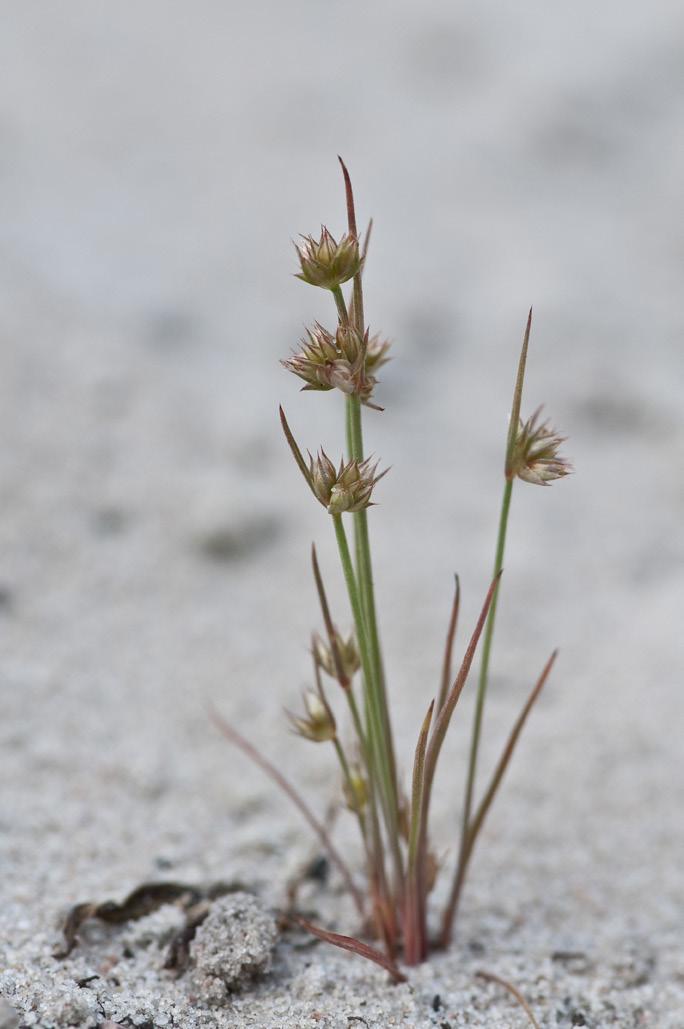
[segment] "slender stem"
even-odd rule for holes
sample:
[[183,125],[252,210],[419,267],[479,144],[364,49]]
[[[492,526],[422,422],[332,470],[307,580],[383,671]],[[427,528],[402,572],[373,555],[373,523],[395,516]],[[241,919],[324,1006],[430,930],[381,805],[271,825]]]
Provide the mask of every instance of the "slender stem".
[[[396,766],[391,725],[387,701],[384,670],[377,620],[374,587],[372,563],[366,509],[355,513],[354,518],[357,564],[357,572],[362,606],[367,625],[370,650],[383,726],[383,738],[387,753],[392,785],[392,804],[394,809],[398,814],[398,796],[396,776]],[[360,461],[364,458],[360,399],[356,396],[350,396],[347,401],[350,414],[352,444],[354,448],[353,457]]]
[[[374,688],[374,674],[368,637],[367,623],[364,617],[359,587],[357,583],[346,534],[341,515],[333,515],[333,520],[340,557],[357,633],[362,670],[371,702],[371,711],[377,713],[378,709]],[[379,719],[375,724],[371,721],[368,729],[375,733],[382,725]]]
[[[496,590],[486,624],[472,732],[462,822],[459,858],[456,875],[445,919],[446,932],[450,935],[456,908],[465,877],[469,854],[473,801],[484,706],[488,682],[489,665],[498,603],[499,583]],[[505,482],[498,529],[494,574],[498,575],[502,569],[514,476],[511,465],[519,423],[521,403],[532,322],[532,308],[529,309],[518,365],[511,412],[507,436],[505,462]]]
[[[489,668],[500,586],[500,579],[497,584],[487,618],[485,629],[469,756],[469,760],[464,802],[457,878],[462,878],[465,874],[474,791],[485,700],[488,684]],[[494,575],[499,576],[502,570],[513,483],[512,479],[506,479],[503,495],[499,523],[494,568]]]
[[441,935],[442,945],[446,947],[450,941],[453,923],[459,903],[467,869],[480,831],[483,823],[496,795],[526,721],[549,676],[557,656],[557,651],[553,651],[514,725],[486,791],[468,827],[468,838],[459,863],[447,906],[444,912]]
[[499,575],[491,583],[474,630],[472,634],[456,677],[444,705],[436,719],[426,753],[423,780],[423,796],[421,806],[421,823],[419,844],[425,853],[427,845],[427,831],[430,800],[438,760],[450,722],[468,677],[479,641],[484,629],[499,580]]
[[369,879],[373,896],[374,916],[379,937],[384,939],[389,954],[393,955],[396,949],[395,943],[397,934],[393,911],[389,902],[389,894],[385,869],[385,854],[378,816],[378,798],[367,740],[352,688],[345,690],[355,732],[357,736],[368,781],[369,795],[368,799],[371,842],[366,844],[369,857]]
[[369,794],[369,812],[373,859],[373,873],[370,879],[374,901],[374,914],[379,930],[379,936],[384,938],[389,955],[393,955],[396,949],[397,932],[395,915],[391,904],[385,869],[385,853],[378,815],[378,791],[373,772],[372,761],[368,743],[352,687],[346,691],[353,725],[358,739],[368,780]]
[[352,424],[351,409],[349,403],[345,402],[345,428],[347,452],[349,459],[353,458],[354,444],[352,432]]
[[331,290],[336,304],[338,315],[341,324],[345,325],[349,325],[349,317],[341,286],[336,286]]
[[[362,510],[354,514],[354,529],[357,583],[359,588],[360,617],[365,621],[369,648],[370,675],[364,674],[371,749],[375,751],[378,764],[381,769],[385,799],[384,809],[389,843],[393,857],[395,896],[400,905],[404,890],[403,860],[399,840],[399,799],[393,739],[386,695],[385,680],[376,614],[370,546],[366,511]],[[364,459],[360,397],[356,394],[347,398],[347,437],[351,457],[360,462]],[[360,338],[364,339],[365,323],[362,280],[363,264],[358,270],[353,282],[353,313],[355,326]],[[355,207],[351,179],[343,160],[339,158],[344,180],[349,234],[358,239]],[[349,324],[349,316],[340,287],[334,293],[339,316],[343,324]]]
[[368,708],[370,719],[368,728],[371,752],[375,754],[377,766],[376,770],[380,776],[385,800],[390,796],[389,771],[382,750],[378,750],[378,742],[381,737],[382,723],[378,706],[376,692],[373,688],[374,674],[368,641],[366,622],[364,618],[359,591],[356,580],[348,543],[341,515],[332,515],[344,575],[357,633],[362,669],[367,686]]
[[403,881],[403,865],[399,843],[398,822],[394,786],[387,748],[383,744],[383,720],[376,686],[375,673],[368,641],[367,628],[346,535],[341,515],[333,515],[333,519],[340,557],[355,623],[366,690],[368,721],[368,737],[373,769],[377,776],[388,835],[388,839],[394,862],[397,885]]

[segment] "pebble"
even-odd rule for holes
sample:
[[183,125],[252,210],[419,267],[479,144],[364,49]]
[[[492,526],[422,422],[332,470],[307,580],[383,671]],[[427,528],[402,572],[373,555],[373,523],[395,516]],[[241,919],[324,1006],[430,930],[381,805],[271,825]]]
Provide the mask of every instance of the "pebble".
[[191,946],[192,971],[190,977],[190,990],[195,1002],[218,1007],[225,1002],[229,994],[270,971],[273,951],[277,936],[277,926],[274,918],[253,895],[243,892],[235,892],[216,901],[206,919],[198,929]]

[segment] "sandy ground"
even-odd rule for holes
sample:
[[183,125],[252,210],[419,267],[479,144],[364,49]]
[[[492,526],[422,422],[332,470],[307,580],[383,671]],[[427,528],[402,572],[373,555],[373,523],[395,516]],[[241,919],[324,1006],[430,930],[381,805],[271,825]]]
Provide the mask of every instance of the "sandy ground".
[[[681,183],[684,179],[684,15],[678,2],[553,5],[533,3],[233,3],[1,3],[0,66],[0,440],[0,641],[0,994],[25,1026],[100,1024],[242,1027],[519,1027],[527,1020],[509,996],[474,977],[479,968],[510,978],[525,992],[542,1026],[684,1028],[682,672],[684,457]],[[397,738],[406,775],[419,718],[435,688],[453,571],[463,577],[465,626],[472,622],[490,574],[509,392],[527,306],[536,304],[526,411],[541,403],[567,435],[577,475],[544,491],[521,484],[515,493],[483,765],[490,766],[532,680],[555,644],[562,655],[484,834],[454,947],[392,988],[381,971],[296,935],[279,940],[271,973],[218,1010],[191,1003],[184,982],[164,973],[162,944],[179,915],[169,907],[133,926],[89,929],[70,960],[55,960],[59,918],[78,900],[118,898],[148,879],[242,883],[268,906],[282,905],[287,882],[319,852],[296,813],[210,726],[206,702],[213,701],[303,787],[320,813],[336,795],[331,756],[288,735],[282,715],[308,677],[307,637],[318,621],[306,554],[315,537],[341,623],[347,618],[327,517],[308,497],[279,435],[276,407],[282,401],[304,446],[341,446],[341,411],[330,395],[302,396],[278,363],[314,316],[331,321],[328,301],[293,279],[292,236],[343,223],[337,152],[352,168],[362,216],[377,220],[367,282],[369,321],[396,341],[378,396],[386,413],[367,415],[367,443],[393,470],[380,486],[371,521]],[[452,861],[471,696],[463,704],[437,791],[435,837],[446,862]],[[348,932],[359,926],[334,874],[327,884],[307,883],[301,902],[321,923]],[[341,815],[335,836],[361,873],[351,819]]]

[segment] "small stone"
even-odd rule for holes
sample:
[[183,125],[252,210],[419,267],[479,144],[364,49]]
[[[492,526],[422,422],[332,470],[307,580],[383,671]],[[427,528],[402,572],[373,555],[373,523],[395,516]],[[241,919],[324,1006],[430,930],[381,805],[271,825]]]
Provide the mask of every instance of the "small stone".
[[230,993],[240,989],[255,978],[265,974],[270,970],[273,949],[277,936],[277,927],[273,915],[266,910],[254,896],[244,892],[237,892],[225,896],[214,902],[206,919],[199,927],[191,946],[190,992],[195,1003],[211,1006],[219,1006],[224,1003]]

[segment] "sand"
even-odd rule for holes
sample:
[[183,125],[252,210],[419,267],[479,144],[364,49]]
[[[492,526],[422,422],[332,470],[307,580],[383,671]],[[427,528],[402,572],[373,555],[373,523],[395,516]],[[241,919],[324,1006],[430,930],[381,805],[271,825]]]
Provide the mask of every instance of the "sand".
[[[2,34],[0,288],[0,623],[0,1026],[123,1025],[348,1029],[352,1027],[523,1027],[527,1018],[510,995],[475,975],[480,969],[508,979],[525,994],[541,1026],[684,1028],[681,610],[684,586],[681,229],[684,14],[677,3],[573,5],[412,3],[231,5],[222,3],[107,5],[73,0],[69,5],[5,4]],[[540,404],[564,433],[577,474],[545,491],[521,483],[515,490],[481,768],[490,768],[530,685],[555,645],[562,653],[481,839],[453,947],[392,987],[383,971],[294,932],[279,935],[266,973],[216,1007],[194,1000],[187,979],[163,969],[166,947],[182,916],[175,906],[122,926],[87,925],[69,958],[56,959],[60,921],[75,902],[118,899],[150,879],[229,884],[254,895],[263,913],[282,908],[290,880],[320,854],[315,838],[269,782],[221,739],[207,713],[211,702],[265,750],[323,814],[338,794],[330,754],[288,734],[283,714],[308,680],[307,640],[319,623],[307,554],[315,538],[339,623],[349,621],[328,518],[309,498],[280,436],[276,406],[282,401],[301,444],[338,452],[343,437],[339,397],[303,394],[278,364],[313,318],[332,321],[327,299],[296,281],[290,239],[327,221],[334,233],[344,226],[337,152],[352,169],[362,218],[376,218],[366,280],[369,323],[395,340],[377,397],[386,411],[366,416],[367,446],[391,466],[371,515],[382,629],[402,775],[407,780],[419,720],[436,688],[454,570],[464,584],[462,647],[491,573],[506,421],[518,348],[529,303],[536,307],[524,411]],[[433,900],[437,911],[453,863],[473,688],[463,699],[436,790],[434,836],[445,870]],[[354,910],[333,873],[302,888],[301,910],[337,932],[359,931]],[[360,879],[362,868],[351,817],[341,813],[334,834]]]

